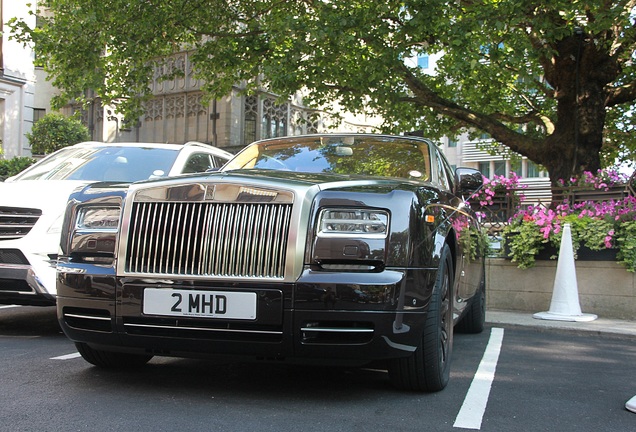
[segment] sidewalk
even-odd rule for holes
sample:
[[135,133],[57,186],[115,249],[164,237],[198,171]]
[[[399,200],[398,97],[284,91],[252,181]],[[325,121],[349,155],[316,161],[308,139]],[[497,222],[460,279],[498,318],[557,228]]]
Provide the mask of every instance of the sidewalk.
[[504,325],[524,327],[530,327],[541,330],[553,330],[577,332],[581,334],[594,334],[604,336],[623,337],[636,339],[636,321],[630,321],[607,319],[600,317],[593,321],[587,322],[575,322],[535,319],[532,313],[516,311],[487,310],[486,315],[486,323],[494,325]]

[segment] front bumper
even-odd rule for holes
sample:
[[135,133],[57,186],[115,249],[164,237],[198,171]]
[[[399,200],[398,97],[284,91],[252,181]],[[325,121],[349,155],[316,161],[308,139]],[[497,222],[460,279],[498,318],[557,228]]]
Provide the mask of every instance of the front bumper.
[[[68,264],[60,264],[58,276],[58,319],[65,334],[74,341],[87,343],[98,349],[180,357],[216,357],[220,355],[240,356],[251,359],[272,359],[299,362],[362,364],[377,360],[407,356],[415,350],[421,337],[435,271],[429,269],[407,270],[389,270],[379,273],[316,273],[307,268],[296,283],[247,283],[153,280],[116,277],[108,268],[87,272]],[[238,320],[146,315],[142,314],[145,288],[202,290],[218,292],[237,291],[257,293],[257,318],[253,320]]]
[[34,267],[19,250],[0,250],[0,304],[12,304],[38,306],[50,306],[56,304],[56,298],[47,287],[55,283],[55,260],[42,259]]

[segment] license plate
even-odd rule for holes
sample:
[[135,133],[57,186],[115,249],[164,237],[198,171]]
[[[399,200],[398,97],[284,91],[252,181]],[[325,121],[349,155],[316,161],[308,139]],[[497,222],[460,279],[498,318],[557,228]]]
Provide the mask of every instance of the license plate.
[[144,290],[143,313],[149,315],[178,316],[210,318],[237,319],[252,320],[256,319],[256,311],[257,297],[256,293],[245,292],[202,291],[147,288]]

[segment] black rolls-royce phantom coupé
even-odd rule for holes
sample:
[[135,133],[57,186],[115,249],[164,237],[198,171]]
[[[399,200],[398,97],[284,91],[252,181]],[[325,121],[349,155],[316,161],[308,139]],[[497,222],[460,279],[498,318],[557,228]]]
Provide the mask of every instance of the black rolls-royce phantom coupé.
[[57,287],[58,317],[63,330],[87,361],[100,367],[122,367],[145,364],[153,355],[184,357],[233,356],[243,359],[278,360],[324,364],[366,365],[372,362],[386,365],[391,380],[398,388],[425,391],[442,390],[448,383],[454,328],[480,333],[484,325],[485,281],[483,254],[478,246],[479,226],[465,199],[482,185],[481,173],[464,167],[453,171],[437,147],[428,140],[412,137],[360,134],[328,134],[263,140],[246,147],[219,171],[129,184],[93,184],[71,195],[65,217],[58,268]]

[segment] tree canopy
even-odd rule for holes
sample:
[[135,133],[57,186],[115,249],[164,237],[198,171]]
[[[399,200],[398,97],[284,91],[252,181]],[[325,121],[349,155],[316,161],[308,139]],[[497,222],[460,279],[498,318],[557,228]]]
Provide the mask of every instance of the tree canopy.
[[[426,137],[452,136],[466,130],[484,132],[512,150],[548,168],[552,181],[596,170],[620,157],[632,159],[636,148],[631,111],[636,97],[634,8],[636,0],[461,0],[456,2],[411,0],[388,2],[370,0],[43,0],[39,4],[47,10],[34,30],[21,21],[10,21],[15,39],[35,43],[37,55],[56,86],[63,90],[56,105],[85,98],[85,89],[91,89],[106,102],[123,98],[120,107],[130,115],[139,115],[140,101],[149,90],[148,84],[162,58],[178,51],[191,50],[197,77],[205,81],[204,91],[215,98],[227,94],[238,83],[248,92],[263,86],[283,97],[303,89],[307,102],[321,107],[336,101],[347,110],[380,114],[384,119],[386,132],[422,131]],[[440,54],[434,75],[420,68],[409,59],[421,53]]]

